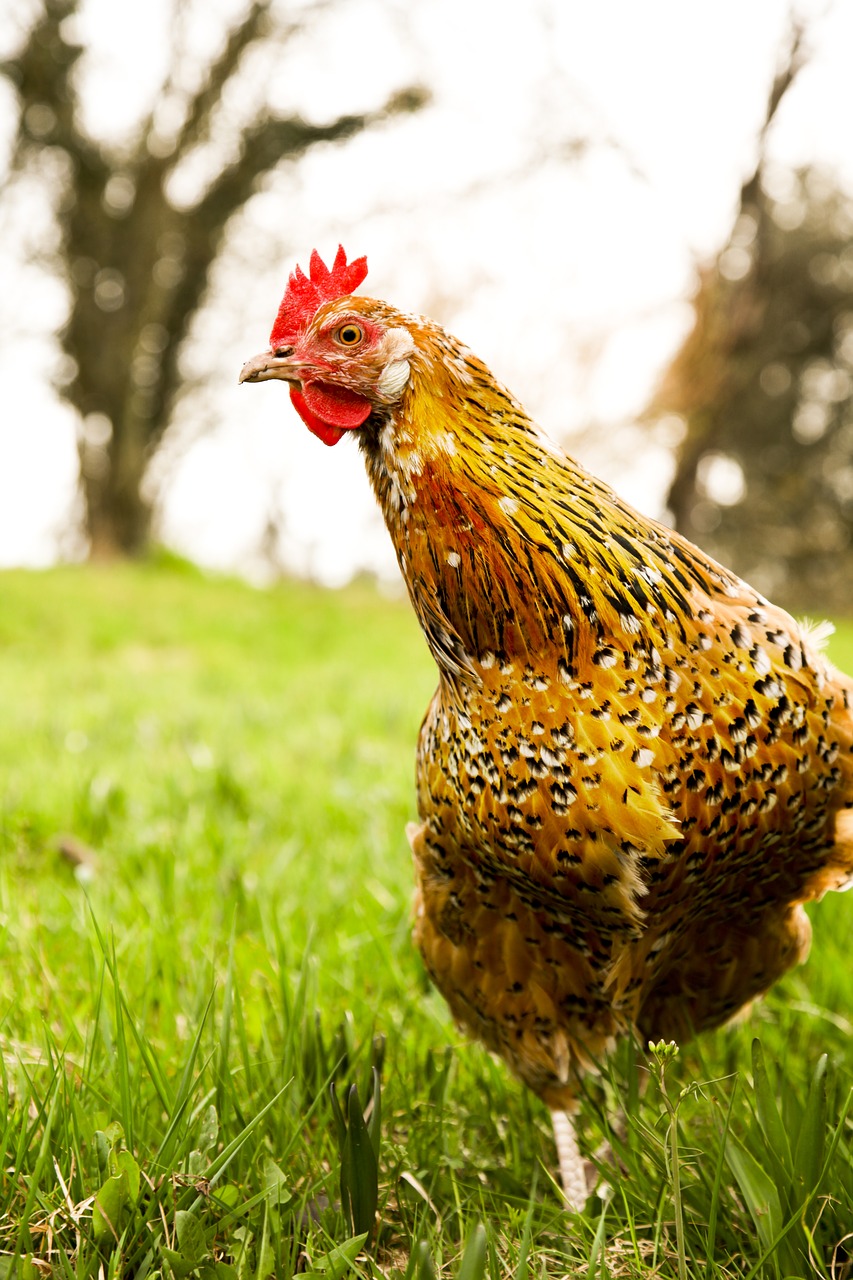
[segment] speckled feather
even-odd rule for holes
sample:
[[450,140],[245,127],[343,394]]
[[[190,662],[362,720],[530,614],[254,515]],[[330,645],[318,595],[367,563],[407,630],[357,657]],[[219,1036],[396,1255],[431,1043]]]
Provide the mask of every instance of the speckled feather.
[[421,731],[417,759],[419,825],[410,832],[417,878],[416,938],[430,973],[460,1023],[502,1057],[550,1106],[571,1109],[580,1073],[593,1067],[621,1033],[681,1039],[728,1019],[807,953],[810,928],[801,904],[853,877],[853,682],[833,670],[803,627],[679,536],[635,512],[543,437],[518,403],[474,356],[437,326],[371,299],[349,297],[323,305],[312,323],[318,330],[338,317],[361,319],[411,337],[408,382],[394,404],[377,404],[358,434],[407,587],[441,677]]
[[[543,441],[521,407],[461,345],[427,322],[389,315],[416,339],[409,389],[396,410],[361,434],[369,472],[396,547],[399,563],[442,678],[420,735],[417,770],[420,826],[411,838],[418,880],[416,937],[431,975],[460,1023],[494,1050],[551,1106],[571,1106],[579,1073],[594,1064],[622,1032],[681,1039],[729,1018],[806,954],[810,929],[800,904],[846,882],[853,871],[853,824],[838,811],[853,803],[853,683],[831,670],[800,625],[678,536],[632,511],[602,484]],[[378,304],[350,299],[349,310]]]

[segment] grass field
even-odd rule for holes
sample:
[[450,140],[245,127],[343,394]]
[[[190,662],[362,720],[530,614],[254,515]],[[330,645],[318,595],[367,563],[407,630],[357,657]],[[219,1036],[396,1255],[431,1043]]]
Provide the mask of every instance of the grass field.
[[[554,1155],[547,1112],[478,1047],[461,1042],[410,943],[411,863],[402,829],[414,815],[413,754],[417,729],[436,678],[407,603],[384,600],[364,584],[334,595],[291,584],[264,593],[167,563],[147,567],[0,573],[0,1276],[199,1276],[203,1280],[308,1275],[500,1276],[846,1277],[853,1219],[853,1168],[850,935],[853,901],[837,895],[814,907],[815,942],[809,963],[778,985],[744,1023],[684,1048],[675,1060],[642,1059],[639,1076],[627,1044],[586,1091],[581,1116],[581,1145],[594,1153],[609,1136],[616,1160],[582,1218],[570,1225],[551,1177]],[[853,628],[840,628],[832,655],[853,670]]]

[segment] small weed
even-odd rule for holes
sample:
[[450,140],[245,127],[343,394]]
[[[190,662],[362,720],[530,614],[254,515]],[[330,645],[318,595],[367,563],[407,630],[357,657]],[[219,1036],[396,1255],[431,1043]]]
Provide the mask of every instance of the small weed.
[[681,1185],[681,1168],[678,1132],[678,1111],[683,1099],[689,1094],[689,1088],[680,1090],[674,1100],[670,1096],[667,1085],[667,1065],[678,1055],[678,1046],[673,1042],[660,1041],[655,1044],[650,1043],[648,1047],[657,1068],[659,1089],[665,1116],[667,1133],[665,1147],[667,1162],[667,1170],[672,1189],[679,1280],[687,1280],[687,1265]]

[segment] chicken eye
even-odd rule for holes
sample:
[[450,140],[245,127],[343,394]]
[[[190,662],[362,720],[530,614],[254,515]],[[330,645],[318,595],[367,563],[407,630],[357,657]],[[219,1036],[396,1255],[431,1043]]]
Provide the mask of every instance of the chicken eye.
[[350,347],[354,346],[361,342],[364,336],[363,331],[357,324],[351,323],[347,323],[342,326],[335,332],[334,337],[339,344]]

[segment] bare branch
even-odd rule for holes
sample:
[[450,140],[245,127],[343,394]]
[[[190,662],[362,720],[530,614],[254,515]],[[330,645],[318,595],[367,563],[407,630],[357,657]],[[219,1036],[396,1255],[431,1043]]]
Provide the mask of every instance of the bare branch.
[[83,49],[63,35],[63,23],[77,11],[78,0],[47,0],[41,13],[31,28],[23,47],[15,58],[0,64],[0,73],[13,83],[20,98],[21,112],[12,159],[12,170],[19,167],[25,154],[33,147],[59,146],[89,168],[100,163],[99,151],[78,129],[75,118],[76,101],[71,82],[71,73]]
[[805,39],[806,29],[803,20],[792,15],[788,39],[788,50],[775,75],[768,99],[764,121],[758,138],[763,149],[764,141],[781,103],[799,73],[808,62],[811,56],[811,50],[807,47]]
[[425,100],[425,94],[414,88],[391,98],[377,111],[360,115],[343,116],[328,125],[313,125],[297,117],[281,119],[265,115],[244,133],[239,158],[222,172],[193,211],[193,215],[211,232],[223,225],[226,219],[247,200],[263,177],[283,161],[296,159],[319,142],[341,141],[387,118],[392,113],[416,110]]
[[804,21],[791,13],[786,50],[778,67],[768,95],[764,118],[758,137],[758,158],[754,172],[741,188],[741,207],[745,208],[755,201],[765,164],[767,139],[773,122],[781,104],[800,72],[810,59],[811,52],[806,43],[806,30]]
[[254,0],[243,20],[230,31],[220,54],[210,65],[201,87],[190,103],[186,119],[176,139],[175,154],[179,156],[207,137],[212,115],[221,99],[223,88],[236,72],[245,51],[268,31],[270,0]]

